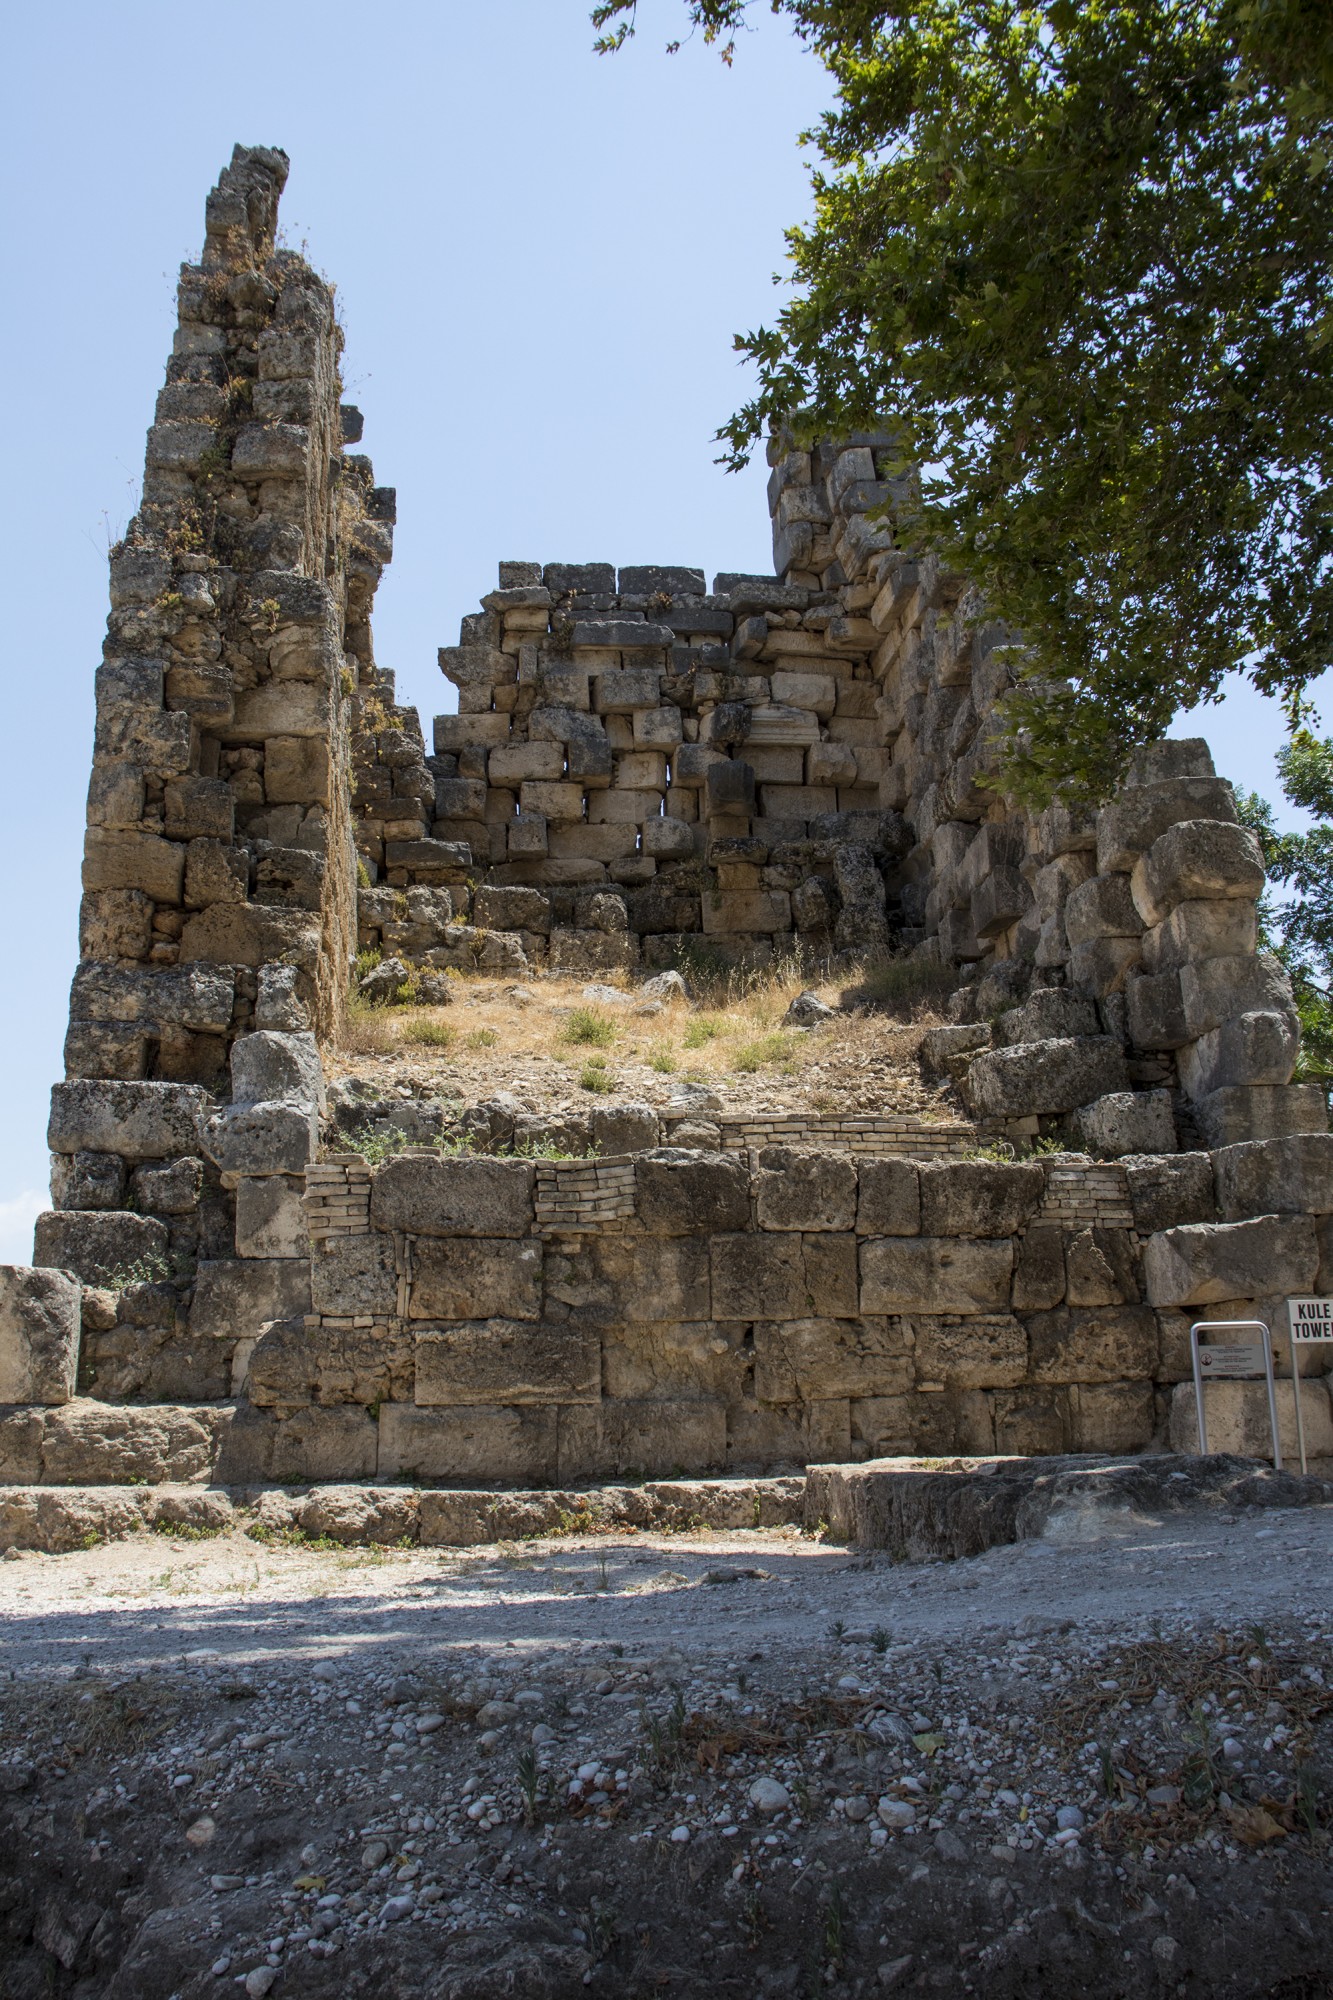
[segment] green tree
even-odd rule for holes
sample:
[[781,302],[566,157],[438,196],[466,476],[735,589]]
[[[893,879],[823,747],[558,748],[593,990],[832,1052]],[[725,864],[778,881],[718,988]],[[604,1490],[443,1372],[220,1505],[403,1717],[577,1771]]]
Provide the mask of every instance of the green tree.
[[[1303,717],[1303,690],[1333,659],[1333,10],[1319,0],[768,0],[832,73],[837,101],[814,129],[813,219],[787,233],[795,292],[772,325],[737,339],[758,370],[758,391],[719,433],[735,466],[772,427],[789,423],[799,440],[899,422],[905,463],[920,467],[919,499],[901,530],[967,572],[1029,647],[1030,676],[1012,697],[1005,789],[1031,804],[1060,792],[1107,797],[1133,745],[1161,736],[1178,708],[1214,698],[1233,669]],[[752,0],[685,0],[688,17],[731,61]],[[601,49],[617,48],[634,29],[635,0],[606,0],[592,11]]]
[[1256,793],[1238,795],[1240,816],[1259,836],[1270,880],[1295,892],[1286,899],[1267,892],[1259,908],[1267,946],[1284,959],[1291,977],[1302,1028],[1302,1048],[1298,1076],[1333,1084],[1333,750],[1333,739],[1298,730],[1277,758],[1284,796],[1321,822],[1305,833],[1278,833],[1271,805]]

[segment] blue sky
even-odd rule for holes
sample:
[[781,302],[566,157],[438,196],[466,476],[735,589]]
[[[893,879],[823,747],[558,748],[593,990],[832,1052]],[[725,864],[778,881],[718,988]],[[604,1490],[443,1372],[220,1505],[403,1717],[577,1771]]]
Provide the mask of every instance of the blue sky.
[[[682,0],[642,0],[638,41],[615,60],[593,57],[585,0],[401,0],[372,11],[339,0],[233,0],[224,12],[130,0],[116,8],[49,0],[11,18],[2,93],[3,251],[10,305],[0,325],[10,444],[3,499],[10,661],[0,763],[7,977],[0,981],[0,1260],[26,1261],[47,1182],[46,1101],[57,1075],[75,947],[83,805],[92,734],[92,689],[106,611],[106,549],[135,508],[145,435],[171,340],[176,267],[201,247],[203,200],[236,141],[283,145],[293,162],[283,209],[286,237],[338,283],[347,335],[347,392],[366,412],[365,450],[400,496],[396,556],[378,598],[376,653],[426,719],[449,705],[434,659],[507,558],[688,563],[710,570],[771,568],[762,466],[733,477],[717,468],[712,434],[745,392],[730,337],[772,314],[785,226],[806,212],[806,167],[794,139],[826,101],[824,73],[763,9],[730,71],[698,42],[667,59],[661,46],[684,22]],[[1272,794],[1281,723],[1274,707],[1243,691],[1201,719],[1225,774]]]

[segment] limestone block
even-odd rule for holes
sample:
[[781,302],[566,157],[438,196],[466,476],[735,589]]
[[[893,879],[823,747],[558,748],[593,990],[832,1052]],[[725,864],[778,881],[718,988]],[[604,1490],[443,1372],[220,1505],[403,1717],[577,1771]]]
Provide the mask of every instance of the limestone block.
[[455,647],[442,647],[438,649],[439,666],[444,676],[461,689],[491,690],[513,680],[516,675],[516,663],[513,657],[488,644],[482,643],[466,643]]
[[928,1074],[940,1076],[955,1074],[956,1066],[961,1065],[965,1073],[968,1058],[991,1046],[991,1030],[988,1023],[946,1025],[927,1030],[922,1039],[920,1054],[923,1066]]
[[487,763],[488,780],[492,786],[518,787],[525,781],[558,782],[563,778],[565,763],[562,745],[553,741],[510,743],[490,750]]
[[642,851],[646,855],[668,860],[690,859],[694,852],[694,832],[690,824],[669,814],[647,818],[643,825]]
[[1090,939],[1070,948],[1067,971],[1072,982],[1099,998],[1123,991],[1127,980],[1140,963],[1140,939],[1110,936]]
[[1043,1168],[1035,1162],[1009,1164],[972,1160],[955,1160],[920,1164],[921,1233],[929,1237],[1010,1237],[1027,1224],[1045,1197],[1046,1180]]
[[[1245,1458],[1272,1459],[1271,1422],[1265,1381],[1214,1381],[1204,1385],[1205,1415],[1209,1451],[1229,1453]],[[1333,1410],[1325,1381],[1306,1378],[1301,1383],[1302,1418],[1308,1457],[1333,1457]],[[1169,1421],[1169,1440],[1172,1451],[1194,1454],[1199,1448],[1195,1392],[1192,1381],[1178,1384],[1172,1394]],[[1293,1385],[1289,1380],[1277,1385],[1279,1441],[1286,1466],[1299,1470],[1299,1450]]]
[[397,1279],[392,1236],[375,1229],[363,1234],[334,1236],[309,1251],[312,1311],[323,1314],[391,1316],[397,1309]]
[[409,869],[418,884],[439,884],[461,880],[472,863],[472,850],[466,839],[419,839],[386,840],[385,861],[386,867]]
[[69,1156],[57,1154],[51,1155],[51,1192],[55,1206],[62,1209],[95,1210],[119,1210],[125,1208],[126,1165],[117,1155],[107,1153],[81,1152]]
[[1044,921],[1061,914],[1071,891],[1090,878],[1096,871],[1092,858],[1085,851],[1056,856],[1037,872],[1033,879],[1033,895],[1038,914]]
[[1155,1401],[1152,1386],[1148,1381],[1094,1385],[1082,1383],[1071,1390],[1072,1448],[1081,1452],[1136,1453],[1144,1450],[1152,1441],[1156,1425]]
[[575,1320],[534,1322],[492,1319],[417,1332],[415,1401],[419,1407],[474,1405],[503,1396],[509,1405],[597,1403],[601,1394],[601,1347],[596,1328]]
[[133,1205],[141,1213],[159,1216],[190,1215],[198,1206],[203,1192],[204,1168],[202,1160],[188,1156],[159,1164],[142,1164],[132,1174]]
[[[38,1484],[42,1476],[42,1442],[45,1425],[45,1413],[42,1407],[7,1407],[0,1404],[0,1486],[25,1486]],[[12,1538],[5,1532],[9,1526],[3,1501],[0,1501],[0,1539],[8,1543]]]
[[1292,1013],[1293,1007],[1291,984],[1280,961],[1270,954],[1218,957],[1184,966],[1179,975],[1186,1030],[1190,1040],[1218,1029],[1235,1016],[1255,1012]]
[[270,737],[265,744],[264,789],[266,803],[329,804],[331,768],[327,744],[319,736],[284,736]]
[[302,1174],[318,1150],[318,1109],[313,1101],[303,1104],[257,1102],[229,1106],[206,1121],[203,1132],[203,1151],[223,1173],[247,1176]]
[[[661,674],[657,669],[640,667],[620,670],[615,669],[595,675],[592,684],[592,708],[597,715],[631,714],[636,710],[657,710],[661,705]],[[655,628],[639,627],[640,633]]]
[[1016,1260],[1011,1302],[1016,1312],[1025,1312],[1047,1310],[1060,1304],[1065,1297],[1066,1281],[1063,1231],[1058,1225],[1033,1224],[1016,1243]]
[[756,890],[715,892],[703,895],[701,908],[703,932],[707,935],[731,935],[737,933],[774,933],[791,929],[790,897],[786,892]]
[[1233,898],[1228,900],[1188,901],[1177,904],[1161,924],[1146,930],[1142,942],[1143,963],[1148,971],[1158,974],[1182,968],[1187,964],[1216,957],[1241,957],[1254,954],[1257,940],[1257,917],[1254,903],[1247,899]]
[[804,711],[810,711],[825,721],[833,715],[836,703],[838,683],[833,675],[818,673],[807,673],[778,670],[771,675],[771,690],[774,703]]
[[480,779],[437,778],[435,785],[435,816],[442,820],[471,821],[485,819],[488,800],[487,785]]
[[324,1093],[322,1069],[317,1045],[313,1033],[260,1030],[237,1038],[232,1047],[230,1061],[234,1100],[238,1105],[277,1102],[322,1103]]
[[442,755],[475,747],[498,748],[509,741],[511,730],[510,713],[497,711],[488,713],[451,713],[433,718],[433,743],[435,754]]
[[129,1282],[129,1273],[143,1274],[166,1264],[170,1240],[167,1226],[159,1220],[123,1211],[48,1211],[37,1217],[35,1228],[34,1265],[69,1272],[88,1285]]
[[782,1405],[834,1398],[901,1394],[911,1389],[914,1377],[909,1337],[901,1321],[885,1318],[803,1318],[759,1323],[754,1328],[755,1394],[761,1403]]
[[80,911],[79,947],[82,957],[105,959],[123,958],[140,959],[147,955],[152,937],[151,924],[154,905],[151,897],[141,890],[112,890],[87,894],[82,899]]
[[590,824],[633,825],[661,815],[664,802],[664,791],[655,789],[627,789],[618,784],[610,788],[589,793],[587,817]]
[[590,1238],[586,1249],[576,1254],[548,1252],[545,1271],[547,1297],[581,1310],[594,1309],[599,1320],[704,1320],[710,1317],[709,1249],[702,1236],[640,1237],[614,1235]]
[[1134,1304],[1075,1309],[1065,1307],[1034,1315],[1027,1321],[1031,1380],[1044,1383],[1110,1383],[1136,1379],[1151,1380],[1156,1370],[1158,1351],[1157,1320],[1150,1307]]
[[1183,1225],[1215,1221],[1217,1215],[1213,1179],[1213,1164],[1209,1153],[1191,1152],[1172,1156],[1150,1155],[1130,1156],[1123,1160],[1135,1227],[1143,1237]]
[[548,823],[543,815],[520,812],[507,822],[507,852],[512,857],[543,857],[549,852]]
[[1181,821],[1235,822],[1234,796],[1230,784],[1213,776],[1186,776],[1159,780],[1155,783],[1126,787],[1097,815],[1097,868],[1101,875],[1111,871],[1130,872],[1138,861],[1170,827]]
[[78,1361],[80,1328],[80,1286],[60,1270],[0,1264],[0,1405],[38,1404],[53,1405],[68,1402],[73,1395]]
[[595,1107],[590,1114],[591,1137],[601,1157],[639,1153],[656,1148],[660,1144],[661,1126],[657,1112],[651,1105],[628,1101],[620,1104]]
[[429,1236],[517,1237],[526,1235],[532,1224],[534,1170],[530,1162],[482,1157],[443,1158],[406,1155],[390,1160],[376,1173],[372,1186],[371,1216],[376,1228]]
[[633,1319],[605,1328],[602,1337],[602,1384],[605,1395],[618,1399],[710,1399],[730,1405],[740,1401],[754,1357],[744,1344],[744,1328],[736,1324],[723,1327],[709,1320],[649,1322]]
[[[548,836],[549,851],[555,860],[588,860],[607,862],[636,853],[637,840],[635,828],[631,825],[566,823],[550,826]],[[594,879],[604,880],[602,871],[597,870]]]
[[639,955],[638,938],[622,933],[610,933],[597,929],[575,929],[557,925],[551,931],[548,964],[550,972],[576,976],[613,972],[630,972],[637,966]]
[[1134,905],[1145,924],[1158,925],[1180,902],[1240,899],[1253,901],[1263,890],[1265,875],[1258,838],[1247,828],[1225,822],[1198,819],[1179,822],[1163,833],[1135,865],[1130,881]]
[[641,709],[633,711],[633,735],[635,744],[661,751],[673,751],[681,745],[683,738],[683,723],[680,709],[672,705],[645,710]]
[[86,1150],[116,1153],[129,1160],[156,1159],[194,1152],[198,1148],[201,1117],[208,1103],[207,1093],[198,1086],[154,1081],[132,1082],[73,1080],[53,1086],[47,1142],[54,1153],[70,1154]]
[[1031,903],[1031,895],[1018,869],[1006,866],[993,869],[971,894],[969,912],[973,930],[978,939],[989,939],[1001,936],[1019,919]]
[[1060,1454],[1070,1449],[1072,1437],[1071,1391],[1059,1388],[1025,1386],[1019,1389],[996,1392],[994,1399],[995,1450],[1002,1454],[1037,1456]]
[[974,1060],[969,1071],[967,1088],[977,1115],[1004,1118],[1066,1112],[1099,1097],[1129,1087],[1124,1052],[1117,1039],[1104,1037],[1060,1038],[984,1052]]
[[483,1484],[545,1484],[557,1477],[557,1410],[553,1407],[420,1408],[401,1403],[384,1403],[379,1412],[378,1477],[453,1480]]
[[86,839],[81,882],[85,891],[133,889],[144,891],[158,904],[180,905],[186,852],[183,844],[150,834],[123,829],[90,827]]
[[1226,1222],[1268,1214],[1327,1214],[1333,1211],[1333,1134],[1311,1133],[1231,1145],[1218,1150],[1213,1156],[1219,1211]]
[[473,908],[474,923],[479,928],[547,934],[551,926],[551,906],[549,896],[537,889],[529,887],[502,887],[483,885],[476,891]]
[[858,1166],[859,1189],[856,1228],[858,1234],[874,1236],[912,1236],[920,1233],[920,1189],[917,1163],[906,1158],[863,1159]]
[[416,1319],[451,1320],[537,1320],[541,1313],[542,1249],[537,1240],[462,1237],[449,1240],[422,1238],[413,1246],[410,1315]]
[[617,1475],[674,1476],[723,1468],[727,1459],[726,1411],[722,1403],[703,1400],[607,1400],[601,1404],[598,1455],[607,1472]]
[[84,960],[77,969],[71,987],[70,1012],[73,1019],[177,1024],[203,1031],[225,1032],[231,1023],[234,1001],[235,980],[232,971],[192,965],[155,970]]
[[1131,898],[1128,880],[1124,875],[1112,873],[1094,876],[1070,892],[1064,906],[1066,934],[1071,947],[1102,937],[1138,937],[1144,928],[1144,923]]
[[1191,1038],[1187,1027],[1180,971],[1172,970],[1154,975],[1132,974],[1125,981],[1128,1031],[1131,1043],[1138,1049],[1158,1051],[1177,1049]]
[[750,1216],[749,1183],[740,1161],[722,1155],[702,1156],[665,1148],[656,1154],[636,1161],[636,1209],[645,1231],[663,1235],[710,1235],[747,1228]]
[[1256,1011],[1239,1014],[1178,1051],[1177,1062],[1181,1083],[1195,1102],[1229,1087],[1282,1086],[1290,1079],[1299,1050],[1299,1023],[1295,1012]]
[[709,816],[734,813],[748,815],[755,811],[755,775],[752,766],[742,760],[725,758],[710,763],[703,777],[704,801],[701,809]]
[[645,748],[638,748],[630,752],[621,752],[615,756],[614,785],[617,790],[638,791],[663,791],[667,783],[667,760],[664,752]]
[[821,742],[810,745],[805,754],[805,781],[811,786],[848,786],[857,782],[858,764],[856,753],[851,745],[834,742]]
[[1158,1307],[1205,1304],[1222,1300],[1254,1299],[1267,1293],[1306,1294],[1312,1289],[1319,1264],[1314,1222],[1312,1218],[1268,1215],[1234,1223],[1185,1225],[1157,1233],[1147,1241],[1143,1256],[1149,1302]]
[[[369,1410],[355,1405],[299,1407],[279,1417],[272,1412],[242,1405],[220,1444],[214,1476],[220,1484],[293,1484],[374,1479],[377,1468],[379,1429]],[[386,1404],[385,1409],[405,1406]]]
[[208,1482],[232,1413],[227,1406],[117,1406],[79,1398],[49,1413],[43,1436],[43,1481],[50,1484],[116,1485]]
[[801,1237],[777,1233],[765,1235],[717,1234],[711,1240],[711,1280],[713,1315],[720,1319],[747,1320],[796,1318],[816,1309],[813,1295],[808,1292]]
[[830,1233],[826,1234],[808,1234],[802,1237],[806,1310],[820,1316],[847,1317],[855,1315],[859,1309],[857,1238],[850,1234]]
[[368,1407],[386,1401],[410,1401],[414,1392],[414,1336],[400,1325],[307,1328],[301,1319],[275,1321],[262,1331],[249,1358],[244,1395],[257,1407],[294,1409],[304,1405],[334,1406],[356,1404]]
[[1194,1104],[1195,1120],[1204,1143],[1213,1149],[1244,1141],[1327,1131],[1328,1127],[1327,1099],[1323,1087],[1313,1084],[1289,1084],[1285,1086],[1228,1087],[1220,1089]]
[[227,845],[233,841],[235,826],[235,791],[222,779],[187,774],[166,783],[164,794],[164,830],[168,837],[177,840],[188,840],[198,837],[214,838]]
[[1170,1092],[1164,1089],[1110,1093],[1079,1109],[1076,1120],[1081,1142],[1087,1151],[1101,1157],[1120,1157],[1127,1154],[1164,1154],[1175,1150],[1177,1143]]
[[213,1339],[245,1339],[257,1335],[263,1325],[274,1320],[297,1318],[311,1311],[310,1268],[307,1259],[277,1258],[234,1260],[200,1260],[189,1316],[189,1330],[192,1336]]
[[1008,1309],[1015,1248],[1010,1240],[919,1237],[907,1238],[865,1239],[861,1249],[861,1311],[868,1313],[994,1313]]
[[683,743],[671,759],[671,783],[673,787],[696,790],[704,786],[710,768],[730,761],[722,751],[704,743]]
[[1022,1323],[1007,1313],[980,1314],[963,1318],[947,1317],[950,1309],[942,1300],[935,1312],[925,1313],[914,1320],[916,1377],[920,1382],[931,1381],[956,1389],[1007,1388],[1022,1383],[1027,1372],[1027,1342]]
[[235,1237],[237,1255],[242,1258],[294,1258],[310,1256],[310,1244],[303,1202],[303,1180],[294,1176],[275,1175],[255,1178],[243,1177],[237,1183]]
[[525,814],[540,815],[548,821],[578,821],[584,819],[585,793],[582,783],[529,781],[522,782],[519,793],[520,809]]
[[855,1164],[847,1155],[825,1154],[772,1144],[759,1151],[755,1184],[759,1227],[772,1230],[849,1231],[854,1227],[857,1201],[857,1173]]

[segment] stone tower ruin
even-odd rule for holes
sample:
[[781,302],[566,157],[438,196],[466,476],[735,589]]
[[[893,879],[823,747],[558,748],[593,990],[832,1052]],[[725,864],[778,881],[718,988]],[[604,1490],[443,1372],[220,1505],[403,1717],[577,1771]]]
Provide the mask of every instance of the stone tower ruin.
[[[572,1482],[622,1473],[753,1472],[893,1452],[1136,1451],[1182,1429],[1191,1317],[1280,1317],[1285,1293],[1333,1289],[1333,1152],[1322,1089],[1295,1081],[1298,1023],[1282,967],[1255,948],[1262,860],[1201,740],[1155,744],[1103,811],[1016,812],[989,788],[996,704],[1016,674],[1016,649],[955,576],[895,540],[887,435],[770,452],[774,574],[509,560],[439,663],[459,695],[426,742],[372,651],[371,603],[392,546],[394,499],[359,453],[360,413],[340,403],[340,335],[331,288],[274,236],[286,156],[239,146],[207,202],[204,257],[181,271],[179,325],[147,445],[142,505],[112,557],[65,1076],[52,1092],[52,1208],[38,1220],[33,1267],[7,1269],[0,1285],[0,1480],[20,1486],[381,1480],[431,1487]],[[607,1124],[601,1152],[581,1161],[518,1156],[502,1120],[474,1119],[471,1151],[408,1150],[372,1171],[328,1132],[321,1052],[337,1039],[355,951],[377,948],[425,998],[453,972],[633,978],[693,966],[914,956],[948,969],[955,989],[924,1058],[957,1082],[971,1122],[839,1115],[755,1122],[687,1105]],[[1264,1447],[1252,1384],[1228,1384],[1229,1441]],[[1333,1452],[1326,1381],[1307,1381],[1307,1431]],[[1004,1160],[976,1147],[1060,1140],[1069,1150]]]

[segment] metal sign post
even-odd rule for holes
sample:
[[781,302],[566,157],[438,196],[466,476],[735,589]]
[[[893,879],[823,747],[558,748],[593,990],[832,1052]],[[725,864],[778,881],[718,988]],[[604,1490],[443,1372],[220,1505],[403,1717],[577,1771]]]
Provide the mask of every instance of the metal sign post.
[[[1271,1337],[1269,1326],[1256,1320],[1197,1322],[1190,1329],[1191,1356],[1195,1393],[1200,1453],[1208,1453],[1204,1397],[1204,1379],[1254,1379],[1262,1375],[1266,1381],[1275,1470],[1282,1469]],[[1204,1333],[1259,1333],[1262,1341],[1201,1346],[1200,1336]]]
[[1304,1430],[1298,1347],[1333,1341],[1333,1298],[1288,1299],[1293,1384],[1299,1453],[1302,1474],[1307,1473],[1307,1458]]

